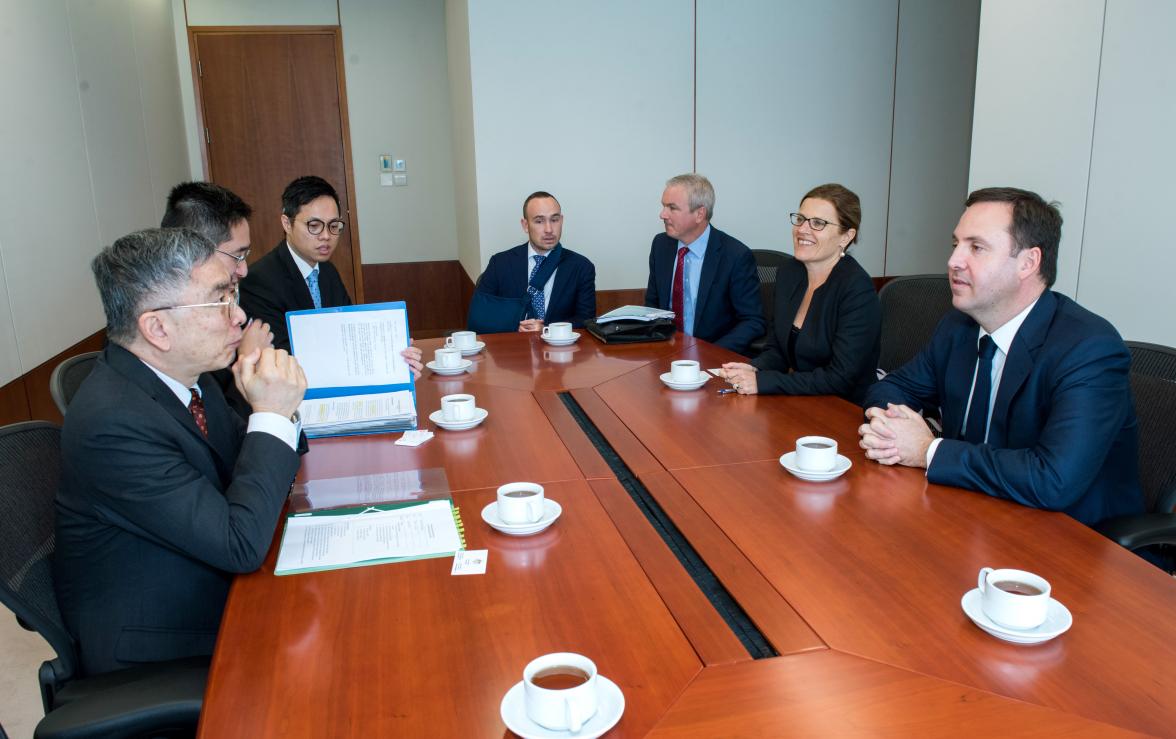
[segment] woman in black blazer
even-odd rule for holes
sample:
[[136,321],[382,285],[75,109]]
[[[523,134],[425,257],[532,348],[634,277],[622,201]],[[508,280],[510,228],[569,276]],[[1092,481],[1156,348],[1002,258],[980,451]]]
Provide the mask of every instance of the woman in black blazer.
[[836,183],[817,186],[803,197],[798,212],[791,214],[795,258],[778,268],[774,304],[774,330],[768,334],[767,349],[749,363],[729,363],[722,365],[726,379],[741,394],[837,395],[859,404],[867,388],[875,381],[880,347],[880,305],[870,276],[846,251],[856,240],[861,218],[860,201],[855,193]]

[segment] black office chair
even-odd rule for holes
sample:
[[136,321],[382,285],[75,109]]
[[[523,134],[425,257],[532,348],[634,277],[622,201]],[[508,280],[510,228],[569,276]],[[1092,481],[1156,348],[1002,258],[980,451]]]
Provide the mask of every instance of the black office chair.
[[51,564],[55,546],[54,501],[60,477],[60,427],[40,420],[0,427],[0,601],[14,612],[21,626],[38,632],[53,648],[57,656],[41,665],[39,674],[45,717],[35,730],[36,739],[67,739],[194,735],[208,670],[207,657],[151,665],[87,677],[80,677],[76,646],[65,626],[56,601]]
[[1159,559],[1170,572],[1176,564],[1173,548],[1176,544],[1176,456],[1172,448],[1172,439],[1176,429],[1176,348],[1141,342],[1126,342],[1132,355],[1131,384],[1139,426],[1140,458],[1140,478],[1145,500],[1145,514],[1117,517],[1100,523],[1095,529],[1134,552],[1149,546],[1153,561]]
[[900,367],[916,355],[929,341],[941,318],[952,308],[950,284],[946,275],[939,274],[897,277],[887,282],[879,292],[881,307],[881,349],[878,366],[887,373]]
[[760,288],[761,304],[767,327],[765,335],[753,341],[749,347],[748,354],[753,357],[759,354],[765,349],[767,342],[767,337],[772,334],[774,323],[774,298],[777,270],[794,257],[786,253],[772,250],[754,249],[751,251],[755,259]]
[[72,398],[91,371],[100,352],[94,351],[70,357],[62,361],[53,371],[50,378],[50,390],[52,397],[63,417]]

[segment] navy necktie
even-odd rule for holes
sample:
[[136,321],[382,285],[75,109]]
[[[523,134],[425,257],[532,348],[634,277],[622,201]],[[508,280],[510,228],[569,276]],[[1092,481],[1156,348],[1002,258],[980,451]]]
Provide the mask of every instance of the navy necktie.
[[[543,289],[534,287],[528,284],[528,293],[530,297],[532,313],[540,320],[544,320],[545,316],[544,297]],[[533,281],[535,276],[547,255],[533,255],[532,258],[535,262],[529,276],[529,283]]]
[[978,353],[977,372],[964,434],[964,441],[975,444],[985,443],[991,392],[991,380],[992,360],[996,351],[996,345],[990,336],[986,335],[979,340]]
[[322,308],[321,295],[319,285],[319,271],[316,266],[309,274],[306,280],[315,310]]

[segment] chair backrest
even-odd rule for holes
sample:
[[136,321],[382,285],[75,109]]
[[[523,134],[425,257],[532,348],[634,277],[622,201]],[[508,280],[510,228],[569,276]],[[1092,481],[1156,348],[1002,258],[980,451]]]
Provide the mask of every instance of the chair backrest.
[[881,307],[881,348],[878,366],[887,372],[893,371],[911,359],[929,342],[939,321],[952,307],[952,297],[949,280],[945,274],[921,275],[896,277],[885,284],[878,294]]
[[1172,512],[1176,507],[1176,456],[1172,448],[1172,440],[1176,430],[1176,349],[1156,344],[1128,341],[1127,345],[1132,355],[1131,383],[1140,430],[1140,476],[1147,510],[1155,512]]
[[43,697],[50,704],[52,693],[76,674],[76,647],[63,622],[56,599],[51,566],[55,543],[55,522],[54,503],[60,477],[60,426],[42,421],[30,421],[0,427],[0,602],[12,610],[23,624],[41,634],[56,652],[57,658],[45,663],[41,669]]
[[774,294],[778,268],[794,258],[786,253],[772,250],[754,249],[751,251],[754,257],[760,286],[761,303],[764,316],[767,321],[768,333],[771,334],[774,316]]
[[70,357],[62,361],[54,370],[50,378],[50,390],[52,397],[63,417],[72,398],[82,383],[89,375],[100,352],[94,351]]

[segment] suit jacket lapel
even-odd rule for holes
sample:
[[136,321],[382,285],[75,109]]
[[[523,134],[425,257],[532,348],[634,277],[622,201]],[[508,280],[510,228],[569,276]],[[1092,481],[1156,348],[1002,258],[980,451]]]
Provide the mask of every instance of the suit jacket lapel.
[[206,418],[209,434],[206,440],[219,458],[219,469],[223,481],[227,481],[231,474],[230,466],[235,459],[234,450],[234,421],[231,416],[233,412],[224,400],[223,395],[212,376],[206,373],[200,376],[199,383],[205,403]]
[[[315,308],[306,282],[296,264],[285,241],[282,241],[276,248],[278,252],[278,259],[285,269],[285,275],[290,285],[291,294],[296,298],[296,307],[290,310],[309,310]],[[320,295],[322,291],[322,280],[320,279]],[[322,274],[320,270],[320,278]]]
[[207,444],[207,441],[197,426],[189,410],[149,367],[132,353],[116,344],[109,344],[105,350],[107,361],[111,367],[126,377],[136,386],[140,388],[195,437]]
[[721,251],[721,233],[712,226],[699,279],[699,282],[694,310],[695,330],[699,327],[701,317],[705,314],[704,309],[717,273],[722,256]]
[[964,415],[967,408],[978,359],[977,346],[979,327],[974,321],[969,321],[967,329],[958,333],[949,353],[945,370],[945,385],[941,408],[943,413],[943,430],[946,437],[956,439],[961,438]]
[[1057,306],[1056,296],[1050,291],[1046,291],[1042,295],[1017,332],[1009,349],[1002,372],[993,407],[990,414],[989,444],[1004,445],[1008,432],[1008,415],[1012,400],[1031,373],[1038,350],[1044,342],[1048,327],[1052,322]]

